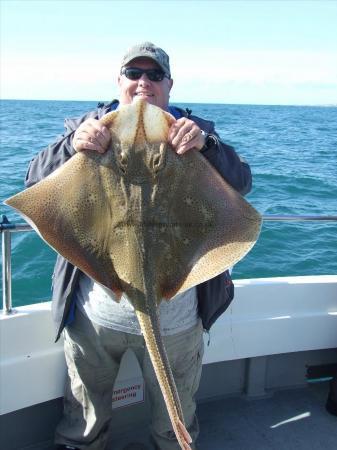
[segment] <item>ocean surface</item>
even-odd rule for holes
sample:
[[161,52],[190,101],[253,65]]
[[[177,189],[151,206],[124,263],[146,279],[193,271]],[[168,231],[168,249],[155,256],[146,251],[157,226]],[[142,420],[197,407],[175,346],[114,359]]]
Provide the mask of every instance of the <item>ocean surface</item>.
[[[336,135],[337,107],[231,105],[209,104],[176,104],[192,109],[194,114],[214,121],[222,140],[231,145],[250,163],[253,174],[253,189],[246,199],[263,214],[292,215],[337,215],[337,144]],[[264,222],[259,240],[251,252],[233,268],[233,279],[325,274],[337,274],[337,223],[313,222]],[[1,104],[1,144],[0,161],[1,169],[0,212],[14,222],[23,223],[22,219],[9,208],[2,204],[3,200],[23,189],[25,173],[29,162],[37,152],[55,140],[56,136],[63,133],[63,122],[65,117],[76,117],[96,107],[96,102],[62,101],[27,101],[5,100]],[[12,279],[13,305],[16,306],[50,300],[51,279],[55,254],[34,232],[12,234]]]

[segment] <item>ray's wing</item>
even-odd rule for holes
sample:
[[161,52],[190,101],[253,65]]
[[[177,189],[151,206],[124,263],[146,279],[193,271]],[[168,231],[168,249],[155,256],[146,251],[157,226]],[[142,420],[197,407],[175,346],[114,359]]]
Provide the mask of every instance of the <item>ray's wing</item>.
[[[8,199],[5,203],[19,211],[48,244],[73,264],[95,280],[111,289],[119,299],[121,294],[120,281],[114,269],[111,256],[111,241],[113,237],[115,217],[112,212],[119,200],[117,185],[113,168],[107,162],[108,155],[101,155],[96,152],[87,151],[78,153],[42,181],[20,193]],[[115,247],[116,251],[120,250],[123,238],[115,240]]]
[[163,245],[164,252],[163,257],[167,259],[165,273],[160,281],[163,298],[168,298],[216,276],[235,264],[246,255],[255,243],[259,235],[262,219],[259,213],[237,192],[226,182],[201,154],[191,151],[182,157],[171,154],[172,158],[176,159],[171,179],[175,180],[166,190],[171,199],[167,200],[170,205],[168,225],[166,236],[167,246]]

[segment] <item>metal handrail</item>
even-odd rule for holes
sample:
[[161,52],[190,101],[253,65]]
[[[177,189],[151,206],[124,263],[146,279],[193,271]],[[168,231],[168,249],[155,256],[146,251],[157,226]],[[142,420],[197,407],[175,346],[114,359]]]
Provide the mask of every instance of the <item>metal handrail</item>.
[[[2,275],[3,297],[3,314],[10,314],[14,312],[12,306],[11,275],[11,233],[20,232],[34,231],[30,225],[26,223],[19,223],[17,224],[9,222],[6,216],[2,216],[2,221],[0,224],[0,231],[2,235]],[[262,216],[263,221],[271,221],[284,222],[288,221],[292,222],[311,221],[337,222],[337,216],[333,215],[266,215]]]
[[3,312],[6,314],[10,314],[13,312],[12,305],[12,291],[11,287],[12,283],[11,260],[11,233],[16,232],[29,231],[33,231],[33,229],[30,225],[26,223],[14,224],[9,222],[6,216],[2,216],[2,220],[0,224],[0,231],[2,235],[2,277],[3,299]]
[[292,222],[297,221],[295,222],[304,221],[337,221],[337,216],[331,215],[262,215],[263,221],[290,221]]

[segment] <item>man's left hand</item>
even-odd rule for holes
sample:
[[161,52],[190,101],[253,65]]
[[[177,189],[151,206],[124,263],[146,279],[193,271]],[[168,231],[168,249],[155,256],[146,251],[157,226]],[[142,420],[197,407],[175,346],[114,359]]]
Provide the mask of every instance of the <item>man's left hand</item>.
[[189,150],[193,148],[199,150],[203,148],[205,144],[205,137],[202,133],[200,128],[191,120],[186,118],[180,118],[171,126],[168,135],[168,142],[174,149],[178,154],[182,154]]

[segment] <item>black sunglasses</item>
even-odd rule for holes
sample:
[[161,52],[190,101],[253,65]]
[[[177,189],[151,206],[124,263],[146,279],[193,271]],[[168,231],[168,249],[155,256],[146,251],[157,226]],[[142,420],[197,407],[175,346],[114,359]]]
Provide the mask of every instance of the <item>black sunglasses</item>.
[[159,69],[142,69],[134,67],[123,67],[121,70],[121,75],[125,75],[128,79],[132,80],[136,80],[140,79],[143,74],[145,73],[150,81],[157,82],[162,81],[166,76],[169,80],[170,76],[166,74],[163,70]]

